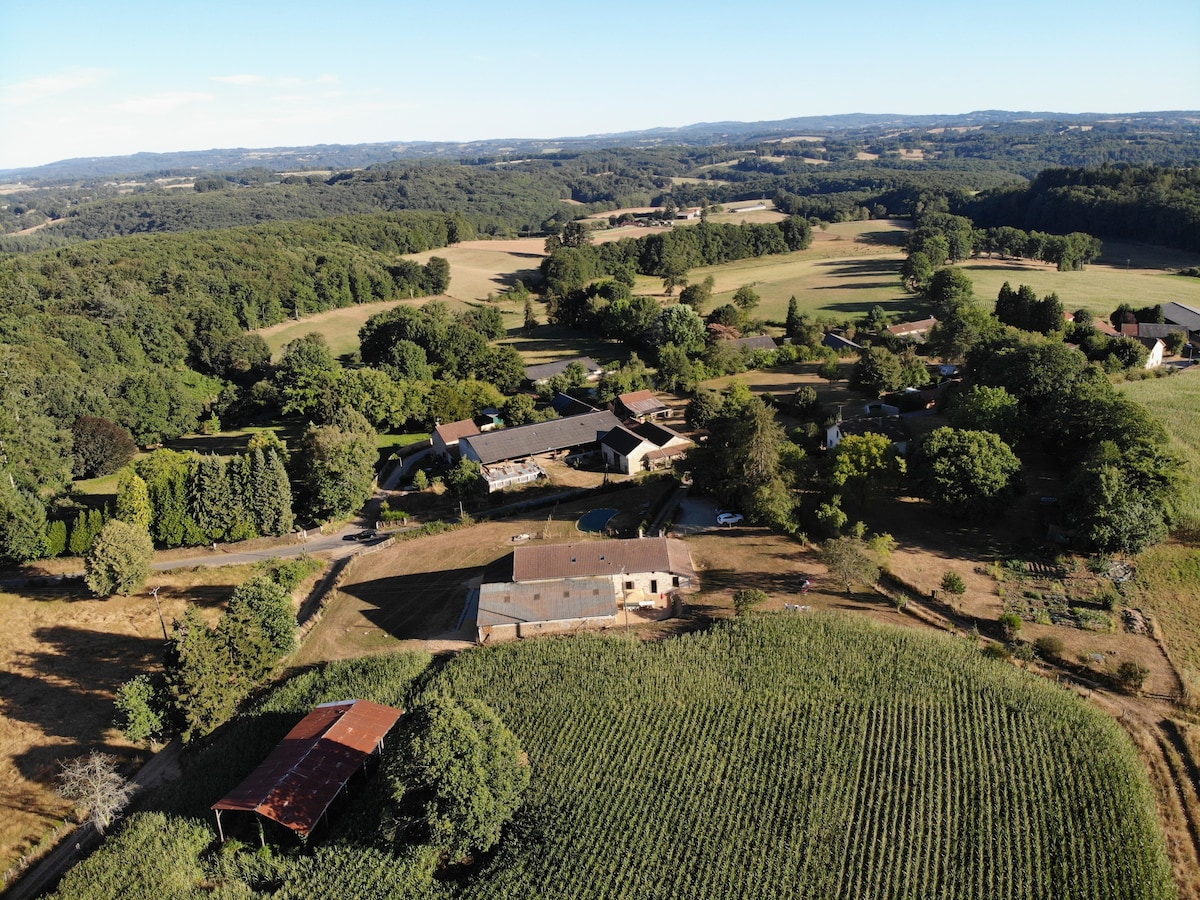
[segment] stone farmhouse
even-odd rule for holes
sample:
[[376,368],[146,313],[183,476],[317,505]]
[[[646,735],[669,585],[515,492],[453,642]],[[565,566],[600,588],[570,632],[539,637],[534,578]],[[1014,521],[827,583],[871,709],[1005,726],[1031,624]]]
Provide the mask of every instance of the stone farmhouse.
[[538,635],[607,627],[618,623],[619,613],[656,617],[668,616],[679,593],[696,589],[696,574],[687,546],[681,541],[662,537],[621,540],[605,540],[549,545],[523,545],[486,568],[479,588],[476,621],[477,639],[480,643]]

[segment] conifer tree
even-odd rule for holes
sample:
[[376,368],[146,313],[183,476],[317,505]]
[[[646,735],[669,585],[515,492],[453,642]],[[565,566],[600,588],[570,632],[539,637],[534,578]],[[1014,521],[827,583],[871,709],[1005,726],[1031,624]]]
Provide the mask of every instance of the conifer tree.
[[115,512],[115,519],[143,528],[148,532],[151,528],[153,516],[147,483],[132,469],[127,468],[123,471],[119,481]]
[[232,499],[230,485],[224,461],[214,455],[194,457],[190,470],[188,482],[188,513],[204,543],[224,538],[231,522],[230,516]]
[[88,511],[82,509],[76,516],[71,526],[68,544],[68,550],[72,556],[84,556],[90,548],[92,538],[88,524]]

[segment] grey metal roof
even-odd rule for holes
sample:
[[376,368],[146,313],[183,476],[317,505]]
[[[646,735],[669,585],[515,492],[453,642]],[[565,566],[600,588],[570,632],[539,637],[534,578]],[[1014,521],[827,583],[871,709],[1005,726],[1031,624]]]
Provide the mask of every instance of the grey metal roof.
[[552,398],[551,407],[561,416],[566,417],[599,411],[596,407],[569,395],[559,392]]
[[596,412],[494,431],[460,438],[459,444],[464,454],[470,456],[465,448],[469,447],[483,465],[529,456],[533,456],[597,442],[607,433],[621,424],[609,410]]
[[1164,318],[1171,323],[1184,326],[1190,331],[1200,331],[1200,309],[1176,302],[1170,302],[1162,305],[1162,313]]
[[561,579],[549,583],[524,584],[510,583],[485,583],[480,586],[477,625],[486,626],[607,616],[617,614],[616,587],[611,577],[578,577]]
[[528,381],[535,382],[553,377],[564,373],[569,366],[574,363],[579,363],[586,369],[589,374],[597,373],[602,371],[602,366],[588,356],[576,356],[558,360],[548,363],[530,366],[526,367],[525,374]]
[[775,340],[768,335],[755,335],[730,340],[730,342],[736,346],[752,350],[777,350],[778,346]]
[[846,349],[849,350],[863,350],[862,345],[836,334],[830,332],[825,334],[822,344],[836,350]]

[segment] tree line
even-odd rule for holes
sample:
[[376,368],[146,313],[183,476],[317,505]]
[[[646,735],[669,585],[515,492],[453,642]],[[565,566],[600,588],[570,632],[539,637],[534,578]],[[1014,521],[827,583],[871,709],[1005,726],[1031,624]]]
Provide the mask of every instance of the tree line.
[[1200,251],[1200,168],[1193,157],[1189,166],[1111,164],[1094,167],[1053,168],[1041,172],[1026,185],[990,190],[956,204],[955,209],[987,228],[1002,225],[1056,232],[1086,231],[1108,237],[1151,243],[1187,251]]

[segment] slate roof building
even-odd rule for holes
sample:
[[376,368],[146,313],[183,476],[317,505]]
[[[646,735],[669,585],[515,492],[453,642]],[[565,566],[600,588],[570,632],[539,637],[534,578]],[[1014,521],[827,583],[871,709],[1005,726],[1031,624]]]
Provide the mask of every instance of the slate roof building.
[[490,492],[534,480],[546,474],[536,462],[538,456],[562,457],[568,460],[600,453],[600,439],[621,423],[610,411],[602,410],[573,416],[462,437],[458,443],[461,456],[480,463]]
[[863,348],[863,346],[853,341],[832,332],[827,332],[822,340],[822,344],[833,349],[841,355],[849,355],[860,352]]
[[677,592],[695,589],[696,575],[689,551],[682,541],[665,538],[590,541],[551,545],[531,545],[518,548],[487,568],[480,586],[476,621],[478,642],[482,642],[614,625],[620,610],[668,610]]
[[1182,326],[1192,333],[1200,333],[1200,309],[1189,305],[1176,302],[1169,302],[1162,305],[1162,313],[1165,320],[1169,323]]
[[755,335],[733,339],[729,339],[728,343],[748,351],[764,350],[771,351],[775,351],[779,349],[776,341],[768,335]]
[[587,381],[592,382],[598,381],[602,375],[604,369],[598,363],[589,357],[581,355],[558,360],[548,363],[535,365],[526,367],[525,373],[526,379],[535,387],[553,377],[563,374],[570,365],[577,363],[583,366],[587,373]]
[[669,464],[672,459],[684,452],[693,445],[692,441],[667,426],[650,421],[639,423],[630,421],[612,430],[601,439],[601,447],[607,467],[624,474],[631,474]]
[[256,769],[239,785],[212,806],[221,840],[225,840],[222,813],[246,813],[277,823],[305,839],[310,835],[352,778],[370,759],[381,751],[387,734],[404,711],[363,700],[347,700],[323,704],[315,708],[294,727]]

